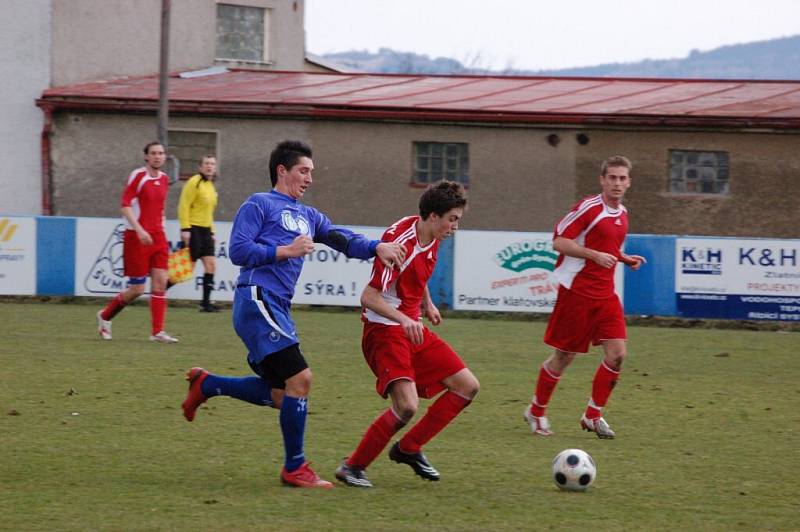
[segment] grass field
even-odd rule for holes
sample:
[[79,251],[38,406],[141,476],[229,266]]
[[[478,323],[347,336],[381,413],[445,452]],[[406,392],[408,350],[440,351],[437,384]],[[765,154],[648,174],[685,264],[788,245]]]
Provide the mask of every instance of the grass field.
[[[0,302],[0,530],[576,530],[798,530],[798,440],[800,388],[800,333],[630,327],[630,357],[605,415],[619,437],[602,441],[578,428],[598,356],[577,359],[555,393],[549,412],[556,435],[551,438],[534,438],[522,421],[522,410],[530,398],[536,372],[547,351],[541,343],[544,323],[501,320],[449,319],[436,330],[466,359],[483,386],[477,400],[425,449],[442,476],[440,483],[423,482],[408,469],[381,456],[368,471],[374,490],[354,489],[340,484],[330,491],[284,489],[277,478],[283,455],[276,411],[222,398],[211,399],[200,411],[194,423],[184,422],[179,405],[185,394],[184,371],[195,364],[226,374],[249,374],[242,345],[230,326],[230,311],[210,316],[188,308],[170,308],[167,330],[183,339],[177,346],[148,343],[149,312],[143,304],[125,310],[114,323],[114,341],[102,343],[95,333],[95,306],[82,304]],[[370,421],[387,406],[373,391],[373,379],[360,354],[360,322],[355,311],[330,312],[310,309],[295,312],[303,349],[315,373],[307,432],[307,454],[323,477],[333,480],[333,469],[354,447]],[[554,454],[567,447],[583,448],[597,460],[599,476],[593,488],[585,494],[559,492],[550,479],[549,466]]]

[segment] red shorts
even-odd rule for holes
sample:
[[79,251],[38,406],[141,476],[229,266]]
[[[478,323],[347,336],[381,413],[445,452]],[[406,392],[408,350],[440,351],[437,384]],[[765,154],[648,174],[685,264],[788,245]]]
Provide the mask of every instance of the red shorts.
[[431,331],[424,327],[423,343],[415,346],[407,337],[402,327],[375,323],[365,323],[362,340],[362,348],[365,359],[376,377],[376,390],[381,397],[387,398],[389,385],[394,381],[404,379],[414,382],[419,396],[425,398],[433,397],[445,388],[441,381],[467,367],[451,347]]
[[145,245],[141,243],[135,231],[131,230],[126,230],[124,234],[123,247],[124,275],[131,277],[144,277],[149,276],[152,268],[167,269],[168,263],[169,246],[164,232],[150,233],[154,243],[150,245]]
[[594,299],[579,295],[560,285],[555,307],[549,320],[543,343],[560,350],[573,353],[587,353],[590,344],[598,345],[605,340],[620,339],[625,340],[627,336],[622,306],[617,295],[603,299]]

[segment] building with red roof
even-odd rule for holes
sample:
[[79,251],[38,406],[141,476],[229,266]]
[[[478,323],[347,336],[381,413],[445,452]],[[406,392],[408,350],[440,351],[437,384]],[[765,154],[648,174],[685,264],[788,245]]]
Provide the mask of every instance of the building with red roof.
[[[315,149],[315,183],[305,198],[332,216],[337,223],[382,226],[415,209],[420,187],[443,178],[458,180],[469,186],[470,210],[462,226],[469,229],[545,231],[578,198],[596,191],[600,162],[611,154],[624,154],[634,162],[634,181],[626,200],[631,208],[632,232],[645,233],[795,237],[799,226],[800,168],[800,81],[773,81],[388,75],[215,69],[174,74],[170,80],[170,150],[180,158],[183,174],[193,171],[193,159],[210,150],[220,161],[220,219],[231,219],[244,197],[268,188],[267,161],[271,148],[286,137],[308,140]],[[138,146],[153,137],[158,96],[158,76],[143,76],[47,89],[38,101],[51,127],[43,142],[52,162],[46,180],[52,185],[52,214],[114,216],[116,204],[108,200],[109,190],[119,188],[126,169],[138,163]]]

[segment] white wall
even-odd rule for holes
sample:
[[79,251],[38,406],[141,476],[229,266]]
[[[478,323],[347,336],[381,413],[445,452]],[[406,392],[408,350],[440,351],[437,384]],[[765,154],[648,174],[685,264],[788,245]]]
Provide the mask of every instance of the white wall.
[[43,113],[34,103],[49,85],[50,74],[51,20],[51,0],[3,0],[2,5],[4,23],[0,34],[0,138],[0,214],[41,214],[41,181],[40,138],[43,122]]

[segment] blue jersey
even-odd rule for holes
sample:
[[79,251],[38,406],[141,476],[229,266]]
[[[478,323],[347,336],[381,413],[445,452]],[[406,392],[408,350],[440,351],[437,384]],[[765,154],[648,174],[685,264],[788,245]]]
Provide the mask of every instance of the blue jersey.
[[374,257],[379,241],[370,239],[342,227],[333,225],[329,218],[317,210],[273,189],[267,193],[255,193],[241,205],[234,220],[229,245],[230,260],[241,268],[237,284],[260,286],[272,294],[288,301],[292,299],[297,281],[300,275],[304,261],[303,256],[276,261],[276,247],[291,244],[298,235],[308,235],[315,242],[322,243],[343,253],[350,258],[368,259]]

